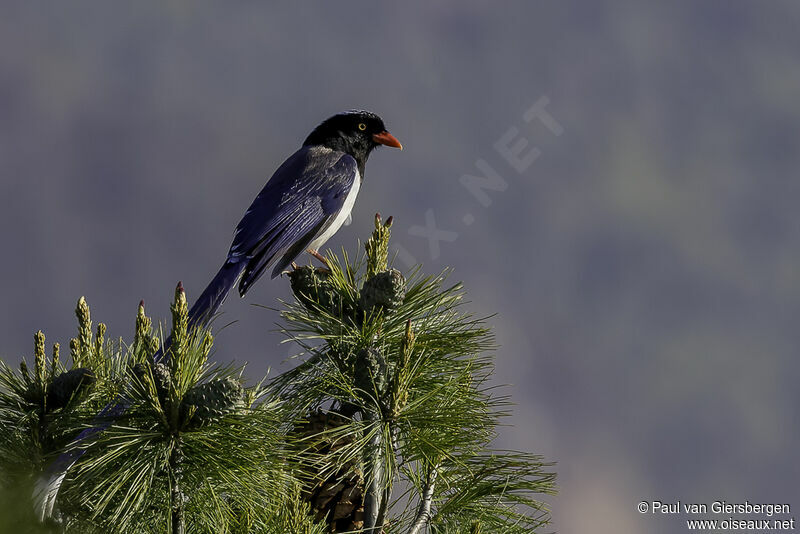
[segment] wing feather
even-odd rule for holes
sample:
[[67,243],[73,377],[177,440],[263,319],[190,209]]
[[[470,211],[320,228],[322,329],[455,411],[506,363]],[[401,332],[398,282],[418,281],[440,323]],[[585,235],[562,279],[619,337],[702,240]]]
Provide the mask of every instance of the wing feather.
[[303,147],[288,159],[275,173],[254,201],[237,227],[228,257],[229,261],[247,262],[239,284],[239,294],[244,295],[250,286],[258,280],[265,270],[280,258],[280,265],[276,266],[273,277],[287,266],[304,249],[294,245],[305,243],[306,247],[318,232],[326,226],[342,207],[345,199],[358,173],[355,159],[344,153],[318,147]]

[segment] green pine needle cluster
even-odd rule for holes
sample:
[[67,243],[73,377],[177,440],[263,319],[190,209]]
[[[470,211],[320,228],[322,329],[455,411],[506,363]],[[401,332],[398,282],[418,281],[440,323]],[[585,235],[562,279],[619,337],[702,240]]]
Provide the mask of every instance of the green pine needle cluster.
[[[296,267],[287,275],[295,300],[281,303],[282,332],[301,349],[302,362],[279,376],[246,388],[242,368],[212,364],[213,338],[209,331],[189,328],[187,296],[179,283],[172,301],[168,337],[155,328],[140,302],[132,343],[107,339],[104,323],[93,327],[88,303],[81,297],[76,308],[79,332],[69,343],[71,359],[63,362],[56,343],[48,356],[43,333],[37,331],[30,367],[24,359],[19,369],[0,365],[0,530],[70,533],[115,532],[148,534],[159,532],[282,533],[319,534],[335,532],[396,533],[527,533],[540,531],[550,520],[540,496],[554,492],[554,475],[540,456],[492,449],[497,427],[511,405],[491,381],[494,340],[486,320],[471,316],[463,307],[465,295],[460,284],[447,284],[448,272],[426,277],[418,268],[405,274],[392,267],[389,255],[390,222],[376,216],[374,232],[356,256],[328,254],[325,268]],[[102,421],[93,415],[107,405],[125,406],[124,414],[80,445],[87,451],[70,470],[58,497],[56,515],[44,523],[36,522],[29,496],[35,480],[58,455],[74,446],[75,434]]]
[[33,370],[24,358],[16,371],[0,360],[0,426],[3,430],[0,434],[0,455],[3,459],[4,469],[0,469],[0,485],[9,485],[17,477],[43,468],[49,460],[50,455],[61,448],[69,438],[69,433],[74,430],[73,424],[82,404],[95,384],[97,373],[93,369],[77,366],[75,360],[68,369],[60,361],[59,343],[53,345],[51,358],[46,357],[45,336],[40,330],[34,336]]
[[208,362],[214,339],[209,332],[188,330],[188,302],[183,289],[179,284],[172,306],[172,326],[164,359],[156,364],[150,359],[141,362],[138,345],[148,352],[159,346],[140,305],[134,346],[128,357],[128,378],[120,395],[129,406],[128,410],[94,441],[86,458],[76,465],[73,480],[63,489],[62,506],[67,516],[81,518],[71,528],[83,532],[116,529],[121,532],[157,532],[156,525],[169,525],[172,532],[183,532],[188,525],[192,530],[214,532],[248,532],[258,518],[282,514],[280,496],[291,479],[284,467],[283,420],[280,407],[266,399],[263,384],[245,390],[241,380],[242,369],[216,366]]

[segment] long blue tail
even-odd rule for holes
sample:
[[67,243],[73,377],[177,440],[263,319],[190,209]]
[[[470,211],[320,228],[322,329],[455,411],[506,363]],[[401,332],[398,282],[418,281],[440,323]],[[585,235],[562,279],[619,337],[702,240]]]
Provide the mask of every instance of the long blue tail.
[[215,314],[225,300],[229,292],[237,282],[244,269],[244,263],[238,263],[226,262],[214,277],[209,283],[203,292],[196,300],[189,312],[189,329],[196,328],[202,328],[208,325]]
[[[130,401],[121,394],[113,402],[105,406],[93,419],[93,426],[82,431],[74,440],[67,451],[61,454],[47,469],[37,481],[34,490],[34,497],[40,521],[52,515],[60,488],[70,468],[87,450],[85,442],[91,437],[105,430],[130,407]],[[211,281],[189,311],[188,323],[189,329],[206,327],[240,277],[244,267],[243,263],[226,262]],[[163,360],[165,355],[162,348],[153,357],[155,362]],[[168,347],[171,341],[168,337],[163,346]]]

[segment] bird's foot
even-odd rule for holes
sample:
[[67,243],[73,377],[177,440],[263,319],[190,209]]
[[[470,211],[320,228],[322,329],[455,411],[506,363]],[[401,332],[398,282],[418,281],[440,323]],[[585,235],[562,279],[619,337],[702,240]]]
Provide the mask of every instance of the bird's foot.
[[281,276],[284,275],[288,275],[292,274],[292,272],[296,271],[301,268],[294,262],[291,262],[290,265],[291,266],[291,270],[285,270],[281,272]]

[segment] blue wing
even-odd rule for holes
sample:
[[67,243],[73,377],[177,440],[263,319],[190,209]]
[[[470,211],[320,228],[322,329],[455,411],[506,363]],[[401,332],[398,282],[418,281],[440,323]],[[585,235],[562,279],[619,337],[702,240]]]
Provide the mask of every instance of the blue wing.
[[308,245],[342,208],[345,199],[358,175],[356,159],[345,153],[319,147],[302,147],[279,167],[254,201],[237,227],[228,257],[230,263],[246,262],[239,283],[239,294],[244,295],[263,273],[265,269],[275,264],[272,274],[273,278],[286,268]]

